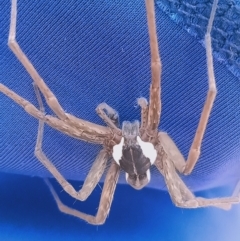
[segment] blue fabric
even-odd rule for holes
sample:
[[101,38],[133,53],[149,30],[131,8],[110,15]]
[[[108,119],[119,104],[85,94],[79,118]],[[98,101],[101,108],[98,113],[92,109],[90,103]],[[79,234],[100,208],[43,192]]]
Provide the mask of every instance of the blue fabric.
[[[188,210],[175,207],[170,200],[168,193],[154,189],[146,188],[141,191],[133,190],[130,186],[118,184],[110,214],[106,222],[103,226],[92,226],[79,219],[60,213],[47,187],[41,179],[23,176],[8,174],[0,175],[0,193],[1,197],[0,202],[0,241],[27,241],[31,240],[38,241],[48,240],[53,241],[76,241],[81,240],[88,241],[92,240],[103,241],[109,240],[120,241],[124,240],[155,241],[161,240],[178,241],[211,241],[215,240],[222,241],[240,241],[239,223],[240,219],[240,208],[236,206],[228,212],[213,208],[197,209]],[[55,182],[55,187],[59,193],[62,200],[70,206],[93,214],[97,208],[101,190],[98,186],[89,199],[85,202],[75,202],[64,193]],[[197,195],[211,197],[224,194],[228,195],[232,192],[229,190],[216,189],[210,191],[197,193]],[[80,183],[73,182],[75,186],[79,186]]]
[[[224,0],[219,2],[216,14],[214,20],[214,24],[211,35],[212,35],[212,41],[213,51],[214,55],[217,60],[225,65],[235,76],[240,77],[240,31],[239,33],[240,25],[240,1],[228,1]],[[157,2],[158,6],[165,12],[166,12],[171,19],[186,30],[193,36],[197,39],[204,45],[204,36],[206,32],[207,21],[208,21],[210,14],[212,5],[212,1],[180,0],[162,0]]]
[[[140,119],[140,109],[137,105],[136,98],[149,96],[150,74],[150,62],[148,36],[144,1],[93,1],[80,3],[76,1],[18,1],[17,37],[18,42],[66,111],[83,119],[104,125],[94,110],[100,102],[106,102],[119,112],[121,121]],[[158,0],[156,7],[158,34],[163,67],[162,82],[162,110],[160,130],[165,131],[173,138],[185,157],[186,157],[194,136],[207,91],[207,76],[205,50],[200,43],[203,36],[192,36],[169,18],[162,10],[167,11]],[[237,57],[229,69],[234,69],[235,76],[226,68],[227,62],[221,63],[215,59],[214,63],[218,93],[204,139],[201,156],[192,174],[183,178],[193,192],[236,182],[240,175],[240,104],[240,87],[238,75]],[[49,173],[34,156],[34,149],[38,122],[8,98],[0,94],[0,171],[31,176],[50,177]],[[48,156],[66,178],[80,181],[84,180],[88,171],[101,147],[76,140],[45,126],[44,150]],[[7,46],[10,15],[10,1],[2,0],[0,4],[0,66],[0,81],[37,106],[31,78]],[[140,195],[139,200],[149,192],[156,193],[146,198],[146,206],[153,206],[152,212],[158,210],[156,215],[161,215],[162,206],[151,204],[161,198],[161,194],[153,190],[140,191],[141,195],[132,189],[127,189],[131,200]],[[165,189],[165,184],[158,171],[154,170],[149,188]],[[175,218],[179,219],[181,212],[174,209]],[[123,174],[119,183],[125,183]],[[168,198],[165,205],[172,205]],[[46,113],[52,113],[47,106]],[[122,212],[116,206],[115,212]],[[237,50],[233,50],[233,54],[238,54]],[[205,31],[205,26],[198,25]],[[157,216],[156,223],[161,219]],[[139,210],[144,210],[139,205]]]

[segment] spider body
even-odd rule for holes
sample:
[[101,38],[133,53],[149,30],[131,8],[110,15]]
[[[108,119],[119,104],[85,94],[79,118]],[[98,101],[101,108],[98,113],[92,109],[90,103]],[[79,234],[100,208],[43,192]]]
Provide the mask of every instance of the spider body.
[[117,164],[125,171],[126,175],[126,182],[136,189],[141,189],[149,183],[150,179],[150,166],[153,165],[157,157],[157,152],[154,147],[152,143],[142,141],[140,137],[139,124],[138,120],[133,123],[124,120],[122,127],[122,138],[119,144],[115,145],[113,148],[113,153],[112,155]]
[[[18,104],[29,114],[39,120],[38,134],[35,149],[35,154],[38,159],[50,172],[66,192],[75,199],[83,201],[90,195],[100,180],[110,159],[111,163],[106,175],[97,214],[93,216],[68,207],[62,203],[48,180],[47,183],[60,211],[77,217],[95,225],[103,224],[108,216],[121,168],[126,172],[126,179],[129,184],[136,189],[142,189],[150,180],[150,166],[154,164],[164,179],[171,198],[175,205],[184,208],[194,208],[212,206],[228,210],[232,205],[240,202],[239,192],[240,188],[240,182],[236,187],[233,195],[229,197],[208,199],[195,196],[184,183],[179,175],[181,173],[186,175],[190,174],[199,158],[202,141],[217,91],[214,73],[211,42],[211,32],[214,16],[217,8],[218,0],[214,0],[206,32],[205,39],[208,74],[208,90],[206,98],[193,141],[186,161],[177,146],[167,133],[158,130],[161,112],[161,77],[162,65],[159,52],[155,21],[154,0],[145,0],[147,13],[151,59],[151,68],[152,78],[150,87],[149,102],[143,98],[138,98],[138,103],[141,109],[141,123],[124,121],[122,125],[122,130],[118,128],[119,120],[117,112],[105,103],[99,104],[96,110],[99,116],[103,119],[107,126],[102,126],[76,117],[65,112],[56,97],[41,77],[22,50],[16,40],[17,0],[12,0],[11,17],[8,45],[33,79],[39,105],[39,109],[4,85],[0,83],[0,91]],[[44,123],[65,134],[80,140],[103,145],[102,149],[97,156],[80,190],[76,190],[63,176],[47,157],[42,147]],[[40,93],[44,96],[46,102],[56,116],[44,114],[44,108]]]

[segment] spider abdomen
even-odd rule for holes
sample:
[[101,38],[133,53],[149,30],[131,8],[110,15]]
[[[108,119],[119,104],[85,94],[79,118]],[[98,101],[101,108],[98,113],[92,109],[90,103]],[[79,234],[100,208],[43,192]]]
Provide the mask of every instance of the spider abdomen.
[[126,180],[130,185],[136,189],[141,189],[149,183],[150,179],[150,167],[155,161],[157,157],[157,152],[154,147],[152,143],[142,141],[139,136],[129,136],[127,137],[122,137],[120,143],[114,146],[112,155],[114,159],[121,168],[125,171],[126,175]]
[[134,145],[136,146],[124,147],[123,146],[122,153],[122,157],[119,161],[119,164],[122,169],[126,172],[131,175],[135,174],[137,175],[146,173],[146,171],[150,168],[151,164],[150,159],[144,156],[143,152],[140,146],[138,145]]

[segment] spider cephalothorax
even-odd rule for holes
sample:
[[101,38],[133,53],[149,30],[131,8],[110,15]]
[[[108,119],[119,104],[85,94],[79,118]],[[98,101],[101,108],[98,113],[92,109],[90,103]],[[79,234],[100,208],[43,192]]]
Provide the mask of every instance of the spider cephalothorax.
[[[99,104],[96,111],[108,126],[102,126],[83,120],[65,112],[52,92],[16,42],[17,0],[12,0],[11,20],[8,45],[34,80],[40,110],[32,104],[2,84],[0,84],[0,91],[18,103],[28,113],[39,120],[39,125],[35,151],[35,155],[39,160],[52,174],[67,193],[76,199],[83,201],[89,196],[100,180],[107,165],[108,160],[112,160],[106,175],[98,210],[95,216],[86,214],[77,210],[68,207],[62,203],[50,183],[46,180],[59,208],[63,212],[80,218],[92,224],[103,224],[109,212],[121,168],[125,171],[127,182],[136,189],[142,189],[150,180],[150,166],[154,164],[163,176],[173,202],[178,206],[186,208],[193,208],[211,206],[225,209],[230,208],[232,204],[239,203],[239,194],[240,184],[236,188],[232,197],[208,199],[194,196],[177,173],[190,174],[199,158],[202,141],[216,94],[216,86],[214,74],[210,34],[218,0],[214,0],[205,38],[209,84],[207,96],[194,138],[186,161],[172,139],[164,132],[158,130],[161,111],[161,70],[162,66],[158,49],[154,7],[154,0],[145,0],[146,4],[151,54],[151,65],[152,79],[150,87],[149,104],[145,98],[138,99],[138,103],[141,108],[141,125],[138,121],[132,122],[123,121],[122,130],[118,128],[119,121],[117,112],[105,103]],[[47,157],[42,149],[43,131],[44,123],[65,134],[77,139],[103,145],[102,149],[96,158],[80,190],[76,190],[62,175]],[[41,92],[49,106],[57,117],[45,114],[39,91]]]
[[121,168],[125,171],[126,175],[126,180],[130,185],[136,189],[141,189],[149,183],[150,179],[150,166],[154,164],[157,156],[157,152],[154,147],[152,143],[142,141],[140,136],[139,127],[139,121],[132,122],[124,121],[122,125],[122,136],[120,143],[114,146],[112,155],[114,159]]

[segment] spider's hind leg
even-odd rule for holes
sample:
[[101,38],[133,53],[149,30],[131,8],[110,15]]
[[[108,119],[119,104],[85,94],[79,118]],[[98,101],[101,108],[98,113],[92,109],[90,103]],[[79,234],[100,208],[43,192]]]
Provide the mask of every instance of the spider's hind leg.
[[[106,149],[102,149],[96,158],[87,176],[81,189],[77,191],[64,177],[52,163],[45,154],[42,148],[43,137],[44,127],[44,121],[40,119],[39,123],[36,146],[35,147],[35,155],[40,162],[42,163],[58,182],[67,193],[74,198],[81,201],[85,201],[92,192],[100,180],[107,165],[107,163],[110,157]],[[44,108],[40,92],[38,86],[34,83],[34,88],[37,98],[40,110],[40,111],[44,116]]]
[[104,223],[109,213],[114,194],[120,171],[120,167],[113,161],[110,166],[105,179],[102,193],[100,201],[98,210],[96,214],[97,215],[90,215],[79,211],[69,207],[62,203],[54,189],[48,180],[46,180],[46,184],[48,185],[60,211],[67,214],[71,215],[84,220],[91,224],[96,225],[100,225]]
[[195,208],[212,206],[223,209],[227,210],[231,208],[232,204],[238,204],[240,201],[240,183],[239,181],[233,193],[230,197],[225,197],[206,199],[208,198],[197,197],[192,193],[180,177],[177,172],[175,168],[174,164],[167,156],[163,156],[163,161],[155,161],[155,165],[158,169],[163,175],[172,200],[176,206],[184,208]]

